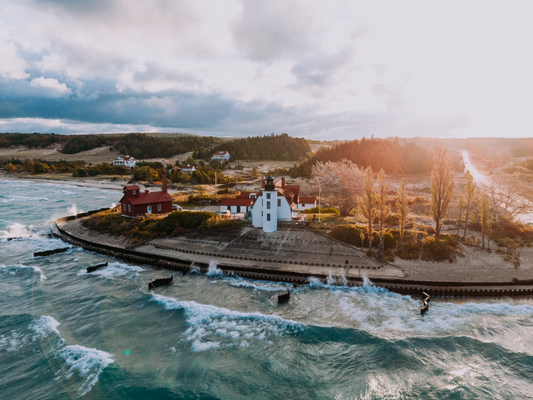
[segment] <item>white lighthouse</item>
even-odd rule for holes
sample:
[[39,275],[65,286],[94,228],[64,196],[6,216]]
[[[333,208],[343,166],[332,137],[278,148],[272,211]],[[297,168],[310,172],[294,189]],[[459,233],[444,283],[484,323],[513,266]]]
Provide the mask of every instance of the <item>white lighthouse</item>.
[[265,178],[265,187],[263,191],[263,199],[264,203],[263,212],[263,232],[275,232],[277,229],[277,197],[278,191],[275,186],[274,180],[270,174]]

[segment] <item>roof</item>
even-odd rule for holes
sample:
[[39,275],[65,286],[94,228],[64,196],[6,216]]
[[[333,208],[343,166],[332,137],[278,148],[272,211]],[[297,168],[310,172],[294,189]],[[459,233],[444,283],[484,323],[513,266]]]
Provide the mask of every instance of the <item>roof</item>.
[[233,199],[222,199],[221,201],[221,205],[224,206],[250,206],[254,203],[254,199],[246,198],[235,198]]
[[135,161],[135,158],[131,156],[125,155],[127,156],[119,156],[118,159],[120,160],[131,161]]
[[316,199],[315,197],[299,197],[298,202],[299,204],[306,203],[315,203]]
[[182,167],[182,169],[195,169],[195,167],[191,165],[187,164],[187,165]]
[[[289,190],[296,195],[299,195],[300,191],[300,186],[298,185],[285,185],[285,189],[287,189]],[[280,188],[282,187],[282,181],[280,181],[275,184],[275,187],[279,189]]]
[[251,194],[256,194],[252,192],[248,192],[244,191],[246,192],[241,192],[239,196],[239,198],[242,198],[249,199]]
[[133,205],[152,204],[155,203],[172,202],[171,196],[166,192],[160,191],[155,192],[140,193],[139,197],[129,197],[125,196],[121,199],[121,203],[126,197]]
[[129,186],[125,186],[124,188],[129,191],[130,190],[140,190],[139,186],[135,185],[127,185]]
[[212,155],[217,156],[219,156],[228,154],[228,151],[217,151]]
[[[286,188],[285,189],[279,188],[277,190],[277,196],[280,197],[285,197],[287,200],[290,205],[293,199],[296,195],[291,191]],[[256,199],[252,199],[254,200],[258,199],[263,194],[263,190],[262,190],[258,192],[257,193],[257,197]]]

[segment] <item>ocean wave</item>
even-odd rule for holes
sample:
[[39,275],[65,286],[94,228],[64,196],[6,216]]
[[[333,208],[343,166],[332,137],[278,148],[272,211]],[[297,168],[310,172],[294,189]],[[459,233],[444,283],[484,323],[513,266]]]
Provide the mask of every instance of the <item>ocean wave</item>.
[[0,203],[32,203],[39,202],[48,201],[48,198],[44,197],[30,197],[22,196],[4,195],[0,195]]
[[39,338],[45,338],[49,336],[49,334],[54,333],[63,341],[57,328],[61,324],[51,316],[40,316],[34,323],[30,324],[28,328],[36,333],[33,338],[33,342]]
[[218,268],[218,265],[216,261],[210,261],[209,267],[207,272],[206,275],[212,277],[217,277],[224,276],[224,272]]
[[63,190],[61,190],[61,194],[64,196],[71,197],[80,197],[81,195],[80,193],[74,192]]
[[89,275],[93,276],[94,275],[107,279],[123,278],[130,279],[135,279],[140,276],[139,272],[144,271],[144,269],[140,267],[126,264],[119,262],[113,262],[108,264],[108,266],[100,269],[87,275],[86,269],[80,270],[77,274],[77,276]]
[[13,329],[8,336],[0,335],[0,350],[4,350],[8,352],[18,351],[20,349],[27,343],[29,339],[27,335],[24,335]]
[[227,279],[228,284],[235,287],[250,288],[250,289],[266,291],[274,292],[278,292],[282,290],[291,289],[291,291],[298,291],[298,289],[294,289],[292,284],[284,282],[275,282],[259,280],[250,280],[237,276],[232,276]]
[[0,271],[3,271],[8,273],[12,275],[16,275],[18,271],[24,271],[30,269],[31,269],[35,272],[38,272],[40,275],[40,281],[43,281],[47,279],[43,272],[41,268],[36,266],[28,266],[20,264],[10,265],[12,266],[6,266],[2,264],[0,264]]
[[250,340],[252,339],[269,342],[269,337],[300,332],[305,325],[295,321],[285,319],[276,315],[266,315],[258,312],[248,313],[197,303],[193,301],[184,301],[152,293],[152,300],[162,305],[168,310],[183,310],[186,314],[189,327],[183,334],[183,341],[192,343],[191,351],[199,351],[226,346],[232,346],[239,343],[244,339]]
[[98,382],[98,378],[100,374],[109,364],[114,362],[112,355],[104,351],[85,347],[80,345],[71,345],[66,347],[60,351],[59,355],[65,360],[65,366],[57,373],[67,379],[70,379],[76,372],[84,381],[78,389],[81,397],[89,392],[94,385]]
[[32,236],[33,232],[33,226],[26,226],[18,223],[14,223],[8,226],[7,226],[5,230],[0,231],[0,237],[4,237],[6,238],[11,237],[24,238]]

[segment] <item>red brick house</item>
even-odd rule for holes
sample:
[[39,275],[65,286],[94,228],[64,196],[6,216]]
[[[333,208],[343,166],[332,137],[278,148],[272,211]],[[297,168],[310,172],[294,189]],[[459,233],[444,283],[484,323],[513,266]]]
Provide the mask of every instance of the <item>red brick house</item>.
[[172,198],[167,192],[167,184],[166,175],[163,175],[162,190],[155,192],[150,192],[148,189],[141,193],[139,186],[135,185],[129,185],[124,187],[123,191],[124,195],[120,201],[122,215],[131,217],[135,217],[147,214],[160,214],[172,212]]

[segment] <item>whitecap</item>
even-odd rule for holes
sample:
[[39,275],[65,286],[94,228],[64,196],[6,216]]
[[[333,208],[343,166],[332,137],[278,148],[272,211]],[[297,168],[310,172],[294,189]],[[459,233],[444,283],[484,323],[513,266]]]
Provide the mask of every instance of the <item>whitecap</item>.
[[[256,280],[247,280],[241,277],[233,276],[228,278],[227,282],[231,285],[235,287],[250,288],[250,289],[266,291],[277,292],[281,290],[285,290],[294,286],[290,283],[282,282],[275,282]],[[292,291],[298,291],[293,289],[292,289]]]
[[4,237],[6,238],[11,237],[15,237],[19,238],[24,237],[29,237],[33,234],[32,227],[33,226],[30,226],[26,227],[26,226],[18,223],[14,223],[8,226],[7,226],[5,230],[0,231],[0,237]]
[[25,270],[27,269],[31,269],[35,272],[38,272],[40,275],[40,281],[43,281],[47,279],[42,270],[40,267],[32,266],[28,266],[20,264],[16,264],[11,266],[6,266],[2,264],[0,264],[0,270],[6,271],[12,275],[16,275],[17,271]]
[[0,335],[0,350],[4,350],[10,352],[16,351],[23,347],[28,341],[28,337],[19,333],[15,330],[11,330],[11,335],[7,336],[3,335]]
[[205,274],[208,276],[215,277],[224,275],[223,271],[219,269],[217,265],[218,265],[216,261],[210,261],[208,272]]
[[34,341],[39,338],[44,338],[48,337],[50,333],[54,333],[61,338],[60,334],[57,328],[60,324],[57,320],[50,316],[40,316],[34,323],[30,324],[28,328],[36,333],[33,338]]
[[220,342],[202,342],[198,340],[196,340],[192,343],[191,347],[191,351],[195,352],[199,352],[220,347]]
[[183,334],[183,341],[192,343],[199,347],[202,343],[218,342],[217,343],[238,341],[241,337],[254,338],[258,340],[267,341],[269,337],[294,333],[302,330],[304,325],[296,321],[288,320],[276,315],[267,315],[257,312],[249,313],[231,310],[211,305],[200,304],[193,301],[183,301],[152,293],[152,300],[162,305],[168,310],[176,310],[180,309],[184,311],[189,328]]
[[58,353],[65,361],[65,366],[57,373],[63,375],[64,378],[69,379],[76,373],[81,377],[85,378],[85,380],[78,390],[81,397],[89,392],[94,385],[98,382],[98,378],[100,374],[109,364],[114,362],[113,355],[101,350],[89,348],[79,345],[67,346]]
[[123,278],[130,279],[135,279],[140,276],[139,272],[144,271],[144,269],[140,267],[126,264],[119,262],[113,262],[108,264],[108,266],[100,269],[87,275],[86,269],[80,270],[77,274],[77,276],[89,275],[93,276],[95,275],[107,279]]

